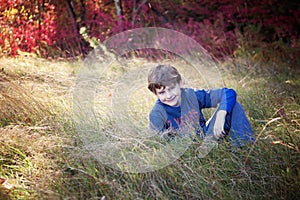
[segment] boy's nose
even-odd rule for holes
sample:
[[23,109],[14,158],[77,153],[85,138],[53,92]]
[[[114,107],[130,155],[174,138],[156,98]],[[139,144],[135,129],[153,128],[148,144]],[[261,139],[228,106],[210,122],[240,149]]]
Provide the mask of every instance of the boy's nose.
[[166,98],[170,98],[172,96],[171,92],[167,91],[166,94]]

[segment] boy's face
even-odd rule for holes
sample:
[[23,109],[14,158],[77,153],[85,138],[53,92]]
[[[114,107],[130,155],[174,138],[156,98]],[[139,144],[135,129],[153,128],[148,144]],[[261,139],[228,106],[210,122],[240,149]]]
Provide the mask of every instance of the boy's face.
[[166,88],[161,87],[160,89],[156,89],[156,95],[162,103],[163,103],[170,106],[179,106],[181,102],[181,83],[177,83],[169,86],[164,87]]

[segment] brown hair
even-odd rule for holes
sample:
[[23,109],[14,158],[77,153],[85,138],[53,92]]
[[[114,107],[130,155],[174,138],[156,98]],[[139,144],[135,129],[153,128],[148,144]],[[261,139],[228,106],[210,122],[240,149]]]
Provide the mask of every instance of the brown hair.
[[179,73],[176,68],[170,65],[157,65],[149,71],[148,78],[148,89],[155,94],[156,94],[156,89],[160,89],[162,87],[164,88],[173,84],[180,83],[181,79],[181,75]]

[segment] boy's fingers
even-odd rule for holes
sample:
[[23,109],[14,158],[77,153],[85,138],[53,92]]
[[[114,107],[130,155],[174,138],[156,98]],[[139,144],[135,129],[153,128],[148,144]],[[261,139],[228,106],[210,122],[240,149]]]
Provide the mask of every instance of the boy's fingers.
[[223,131],[225,130],[221,130],[219,131],[215,131],[214,135],[215,135],[216,138],[222,138],[227,134]]
[[216,138],[220,138],[221,135],[219,131],[217,133],[217,130],[214,134]]

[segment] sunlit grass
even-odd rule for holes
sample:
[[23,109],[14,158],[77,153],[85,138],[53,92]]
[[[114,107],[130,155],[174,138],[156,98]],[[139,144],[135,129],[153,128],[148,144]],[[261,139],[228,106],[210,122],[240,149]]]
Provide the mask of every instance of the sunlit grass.
[[[245,109],[255,132],[257,141],[254,146],[250,145],[233,152],[229,141],[225,140],[218,148],[212,150],[209,155],[202,159],[198,158],[197,151],[199,143],[192,144],[184,154],[168,166],[143,173],[130,173],[114,169],[98,160],[84,149],[85,145],[78,136],[71,118],[72,108],[72,93],[75,77],[81,62],[50,61],[34,59],[1,59],[1,65],[4,69],[0,74],[1,125],[0,134],[0,177],[4,182],[0,184],[0,199],[131,199],[294,199],[299,196],[300,174],[299,129],[300,131],[299,70],[288,73],[279,66],[264,66],[246,60],[238,60],[220,65],[224,86],[234,88],[238,94],[238,99]],[[114,97],[114,89],[128,68],[118,70],[119,64],[113,64],[97,87],[94,106],[98,108],[96,115],[107,133],[118,135],[114,120],[109,112],[113,106],[111,102]],[[150,92],[141,88],[132,92],[128,100],[129,118],[133,121],[141,120],[141,128],[147,124],[148,111],[155,100]],[[128,62],[129,67],[136,69],[144,64],[140,59]],[[183,61],[174,61],[174,65],[184,67]],[[193,77],[185,70],[185,78]]]

